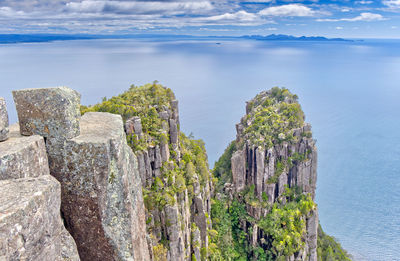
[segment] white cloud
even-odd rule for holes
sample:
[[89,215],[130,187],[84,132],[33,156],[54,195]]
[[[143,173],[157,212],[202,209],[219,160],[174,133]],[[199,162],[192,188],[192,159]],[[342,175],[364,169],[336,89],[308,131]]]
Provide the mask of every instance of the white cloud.
[[362,0],[360,1],[356,1],[357,4],[361,4],[366,5],[374,3],[372,2],[374,1]]
[[316,14],[316,12],[310,8],[306,6],[299,4],[286,4],[288,5],[275,6],[266,8],[260,11],[259,12],[260,15],[265,16],[297,16],[301,17],[312,16]]
[[351,18],[330,19],[317,19],[317,21],[322,22],[329,22],[346,21],[352,22],[359,21],[369,21],[367,22],[373,21],[377,21],[386,20],[382,15],[373,13],[365,12],[366,13],[362,13],[358,16]]
[[397,9],[395,8],[400,8],[400,0],[383,0],[382,3],[390,8]]
[[241,10],[237,12],[233,13],[227,13],[219,15],[211,16],[207,17],[193,18],[193,21],[201,22],[211,24],[218,24],[241,25],[260,25],[269,23],[273,23],[272,21],[261,18],[259,15]]
[[66,4],[66,11],[81,13],[104,13],[127,14],[170,14],[168,15],[184,14],[203,13],[212,10],[213,8],[211,3],[207,1],[189,2],[171,2],[149,1],[134,1],[130,2],[124,1],[107,1],[85,0],[81,2],[70,2]]
[[334,29],[341,30],[344,28],[339,26],[338,26]]
[[9,17],[11,18],[24,16],[22,15],[26,14],[22,11],[16,11],[13,9],[9,7],[0,7],[0,17]]

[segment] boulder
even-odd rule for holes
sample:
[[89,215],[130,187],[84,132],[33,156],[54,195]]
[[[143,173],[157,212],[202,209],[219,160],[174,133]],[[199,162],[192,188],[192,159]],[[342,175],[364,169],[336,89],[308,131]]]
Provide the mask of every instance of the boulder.
[[146,236],[145,211],[143,201],[141,184],[137,160],[131,149],[127,144],[121,116],[109,113],[89,112],[82,117],[80,125],[81,134],[76,137],[65,142],[64,166],[60,166],[60,171],[57,179],[62,183],[62,206],[67,228],[76,241],[81,259],[86,260],[150,260]]
[[42,176],[43,175],[50,175],[49,171],[48,160],[44,141],[42,137],[38,135],[30,136],[21,136],[19,132],[19,126],[16,124],[10,126],[10,138],[4,142],[0,142],[0,180]]
[[8,115],[6,105],[4,98],[0,97],[0,142],[5,140],[8,138],[9,128],[8,130],[9,122]]
[[50,174],[36,178],[31,178],[13,179],[0,181],[0,260],[33,260],[54,261],[69,260],[78,261],[79,258],[75,243],[72,238],[65,229],[60,214],[60,185]]
[[30,135],[37,134],[49,138],[72,138],[79,135],[80,101],[80,94],[70,88],[64,87],[58,87],[54,88],[25,89],[12,92],[16,106],[20,127],[21,135]]

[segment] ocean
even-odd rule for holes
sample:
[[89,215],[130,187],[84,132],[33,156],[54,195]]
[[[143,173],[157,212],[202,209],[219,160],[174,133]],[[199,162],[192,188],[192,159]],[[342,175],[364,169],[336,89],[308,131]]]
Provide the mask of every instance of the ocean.
[[68,86],[82,93],[82,104],[89,105],[127,90],[131,84],[140,85],[156,80],[174,91],[180,103],[181,130],[205,141],[211,167],[231,140],[235,139],[235,125],[245,113],[245,101],[249,100],[259,92],[275,86],[286,87],[298,95],[307,120],[313,127],[313,134],[316,139],[319,153],[317,195],[321,224],[326,232],[336,238],[353,256],[355,260],[399,260],[400,230],[400,40],[371,40],[344,42],[261,41],[251,40],[184,40],[129,39],[125,40],[84,40],[21,44],[0,44],[0,95],[7,99],[11,123],[17,120],[11,93],[14,89],[60,86]]

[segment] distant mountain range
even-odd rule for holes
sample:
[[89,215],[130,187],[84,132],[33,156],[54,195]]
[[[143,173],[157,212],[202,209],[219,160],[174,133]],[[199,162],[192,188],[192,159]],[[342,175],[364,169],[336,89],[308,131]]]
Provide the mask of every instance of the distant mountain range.
[[273,34],[265,36],[257,35],[247,35],[240,37],[243,38],[248,39],[263,40],[270,41],[274,40],[285,41],[352,41],[347,39],[339,38],[328,38],[320,36],[309,36],[311,37],[304,36],[298,37],[290,35],[278,34]]
[[138,39],[136,38],[145,39],[167,39],[171,40],[176,39],[242,39],[248,39],[268,41],[352,41],[341,38],[328,38],[320,36],[313,36],[309,37],[305,36],[298,37],[290,35],[277,34],[273,34],[266,36],[256,35],[234,36],[204,36],[182,35],[139,34],[131,35],[104,35],[68,34],[0,34],[0,44],[24,43],[47,42],[55,41],[78,40],[103,39]]

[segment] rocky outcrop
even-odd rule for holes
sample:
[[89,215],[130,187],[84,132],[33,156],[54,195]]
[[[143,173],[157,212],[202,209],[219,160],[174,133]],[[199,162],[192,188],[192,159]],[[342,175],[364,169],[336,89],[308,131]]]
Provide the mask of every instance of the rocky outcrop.
[[81,135],[67,141],[65,148],[65,164],[57,177],[63,186],[62,191],[62,197],[63,203],[62,208],[66,221],[66,225],[77,242],[80,255],[83,260],[148,260],[149,256],[146,238],[145,213],[142,196],[140,178],[137,167],[137,161],[131,150],[127,145],[121,117],[117,115],[106,113],[86,113],[81,120]]
[[55,261],[68,260],[79,261],[75,243],[64,227],[60,215],[60,185],[54,178],[49,175],[44,175],[36,178],[31,178],[13,179],[0,181],[0,260],[32,260]]
[[20,127],[21,135],[40,135],[47,138],[72,138],[79,135],[79,125],[80,113],[79,109],[80,103],[80,94],[70,88],[64,87],[58,87],[54,88],[24,89],[23,90],[13,91],[13,96],[16,106]]
[[0,97],[0,141],[3,141],[7,139],[9,130],[8,127],[9,126],[8,115],[6,105],[4,98]]
[[49,160],[50,173],[61,183],[62,201],[61,208],[65,221],[66,226],[76,241],[81,260],[149,260],[149,255],[146,234],[145,214],[142,195],[141,185],[136,158],[127,144],[121,117],[106,113],[89,113],[83,117],[81,123],[79,108],[80,94],[66,87],[44,89],[28,89],[13,92],[14,97],[20,122],[21,133],[25,135],[37,134],[45,137],[47,153]]
[[[267,200],[268,204],[276,202],[286,202],[284,195],[286,188],[299,188],[303,194],[310,194],[314,200],[317,177],[317,150],[311,132],[311,126],[301,120],[303,116],[294,114],[300,110],[295,99],[289,94],[284,97],[275,97],[272,91],[260,93],[255,99],[248,102],[246,108],[246,114],[236,126],[237,132],[236,142],[237,150],[232,154],[231,161],[232,178],[235,196],[246,188],[253,187],[256,199],[261,202]],[[306,244],[304,250],[286,259],[291,260],[305,260],[316,261],[318,214],[316,208],[304,217],[307,225],[305,238]],[[268,214],[268,208],[256,205],[249,202],[246,206],[247,211],[255,220],[259,220]],[[263,233],[256,224],[252,224],[252,232],[248,234],[253,246],[262,246],[264,241]],[[293,128],[289,127],[291,117],[279,119],[279,113],[286,114],[292,113],[297,118],[299,127]],[[254,126],[264,121],[264,125]],[[279,133],[274,133],[274,129],[279,129]],[[245,225],[243,229],[247,230],[249,226]],[[291,107],[291,103],[297,105]]]
[[50,175],[44,139],[40,135],[26,136],[20,135],[19,126],[15,124],[10,127],[9,139],[0,143],[0,260],[67,260],[76,261],[80,260],[74,240],[64,227],[60,212],[61,192],[59,183]]
[[[193,255],[200,259],[200,251],[203,247],[207,252],[208,244],[208,236],[207,232],[211,227],[209,216],[211,209],[210,197],[211,195],[211,175],[207,170],[208,177],[204,185],[200,185],[199,180],[198,173],[193,173],[195,181],[193,185],[193,193],[195,195],[190,196],[187,188],[180,192],[174,192],[173,197],[167,204],[160,209],[159,207],[147,207],[148,231],[152,238],[152,245],[156,246],[167,238],[167,260],[191,260]],[[161,141],[153,145],[154,141],[151,138],[147,150],[140,150],[136,152],[138,160],[139,171],[142,181],[143,187],[149,192],[147,197],[154,197],[153,186],[156,178],[158,178],[165,184],[169,184],[168,177],[164,174],[169,171],[174,172],[174,164],[180,164],[182,152],[179,127],[178,101],[172,100],[167,106],[157,107],[162,128],[161,132],[169,139],[161,139]],[[139,117],[135,116],[126,121],[125,128],[127,135],[135,135],[135,137],[143,137],[141,122]],[[192,223],[195,224],[196,230],[192,231]],[[162,197],[170,197],[170,193],[167,195],[162,193]],[[177,179],[177,176],[173,176],[172,179]]]
[[49,171],[48,160],[44,141],[42,137],[38,135],[28,136],[20,136],[19,127],[16,123],[15,125],[10,126],[10,137],[7,141],[0,142],[0,180],[34,177],[45,175],[49,175]]

